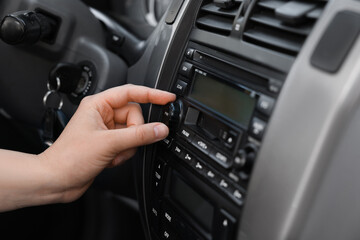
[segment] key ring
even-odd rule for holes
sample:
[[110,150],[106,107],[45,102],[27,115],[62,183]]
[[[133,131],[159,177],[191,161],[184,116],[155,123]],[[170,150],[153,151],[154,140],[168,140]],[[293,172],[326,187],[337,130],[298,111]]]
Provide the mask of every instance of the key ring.
[[61,86],[61,82],[59,77],[58,76],[55,78],[56,82],[56,87],[52,89],[49,80],[47,83],[47,87],[48,91],[53,91],[51,90],[56,91],[58,91],[59,90]]
[[[57,91],[60,89],[61,83],[60,79],[58,76],[55,78],[56,82],[56,87],[54,88],[53,89],[49,82],[47,82],[47,87],[48,91],[45,94],[43,98],[43,104],[45,108],[51,108],[60,110],[62,108],[63,104],[63,100],[62,95]],[[59,99],[55,99],[56,100],[59,102],[57,106],[56,106],[55,102],[54,104],[54,97],[56,97]],[[49,102],[49,99],[53,100]]]
[[[60,93],[59,93],[55,90],[51,90],[47,91],[43,98],[43,103],[46,109],[47,108],[51,108],[61,110],[61,109],[63,105],[63,99]],[[52,95],[59,98],[59,103],[57,107],[53,107],[51,106],[51,101],[49,104],[48,100],[49,102],[49,97],[53,96]],[[50,103],[50,106],[47,105],[49,105]]]

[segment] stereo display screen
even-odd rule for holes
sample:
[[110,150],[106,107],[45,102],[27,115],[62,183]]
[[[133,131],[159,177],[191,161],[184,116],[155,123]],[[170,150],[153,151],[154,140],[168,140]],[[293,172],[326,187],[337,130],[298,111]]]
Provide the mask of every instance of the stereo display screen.
[[205,230],[209,232],[211,230],[214,212],[214,207],[186,183],[176,174],[173,171],[171,182],[171,187],[170,194],[171,198],[178,204],[190,215],[200,223]]
[[256,99],[247,93],[236,88],[232,87],[227,84],[208,76],[195,72],[193,80],[194,84],[189,97],[208,107],[225,116],[235,121],[244,126],[248,126],[250,122],[256,103]]

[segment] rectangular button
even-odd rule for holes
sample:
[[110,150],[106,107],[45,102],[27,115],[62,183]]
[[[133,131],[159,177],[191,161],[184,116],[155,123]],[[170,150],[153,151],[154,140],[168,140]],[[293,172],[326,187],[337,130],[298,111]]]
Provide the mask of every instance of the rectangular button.
[[243,192],[239,189],[233,186],[229,186],[231,187],[228,190],[228,192],[232,198],[238,205],[242,206],[244,203],[244,196]]
[[263,136],[265,131],[266,125],[267,125],[266,122],[263,121],[255,117],[252,121],[251,125],[250,130],[251,135],[257,138],[258,139],[262,139]]
[[218,163],[222,166],[227,169],[228,167],[229,169],[232,164],[232,161],[230,157],[226,154],[222,152],[215,149],[214,149],[210,152],[209,156]]
[[194,161],[194,162],[193,166],[195,170],[201,174],[204,174],[205,172],[205,166],[202,162],[198,161]]
[[185,56],[190,59],[192,59],[194,54],[194,52],[195,50],[191,48],[188,48],[185,53]]
[[168,137],[164,139],[160,142],[164,144],[162,145],[165,145],[168,149],[170,147],[173,140],[171,137]]
[[210,146],[209,143],[208,143],[203,139],[197,136],[194,136],[192,142],[192,144],[206,154],[209,154],[210,150]]
[[174,228],[169,227],[167,224],[163,224],[163,226],[161,228],[160,233],[161,239],[166,240],[172,240],[179,239],[176,233],[173,229]]
[[151,225],[155,230],[157,233],[159,229],[159,222],[161,212],[160,211],[160,206],[159,201],[158,199],[154,199],[152,202],[151,206],[150,215],[151,221]]
[[193,69],[193,64],[192,64],[188,62],[183,62],[179,70],[179,73],[184,76],[190,79],[192,75]]
[[227,131],[227,130],[222,129],[221,131],[220,129],[220,138],[222,141],[225,147],[232,149],[238,140],[239,136],[241,137],[242,133],[241,132],[239,133],[232,130]]
[[195,157],[191,154],[187,152],[184,152],[183,156],[182,154],[182,159],[187,163],[191,165],[192,165],[195,160]]
[[153,192],[157,193],[161,193],[162,189],[163,182],[163,178],[165,170],[166,165],[164,161],[159,160],[155,163],[154,168],[154,175],[153,188]]
[[228,181],[226,179],[222,178],[220,178],[218,182],[218,186],[221,188],[226,190],[229,189],[230,185]]
[[211,182],[216,183],[218,180],[220,176],[218,172],[217,172],[212,169],[211,169],[207,166],[204,167],[204,171],[203,175]]
[[170,115],[169,108],[169,104],[168,104],[164,106],[162,110],[162,122],[166,125],[168,126],[169,124]]
[[215,235],[214,239],[232,239],[234,232],[235,227],[236,219],[226,211],[222,209],[221,209],[216,220],[214,228],[215,230]]
[[184,122],[185,125],[197,125],[197,124],[199,117],[200,112],[196,109],[191,107],[189,107],[187,112],[186,115]]
[[268,85],[268,90],[275,93],[279,93],[281,89],[282,85],[282,82],[281,81],[276,79],[271,79],[270,77]]
[[176,94],[181,96],[184,95],[185,92],[187,88],[188,84],[185,82],[181,80],[178,80],[175,85],[173,91]]
[[274,99],[264,95],[261,95],[258,101],[257,106],[257,110],[266,115],[266,116],[270,116],[271,113],[273,109],[275,104],[275,100]]
[[172,151],[174,154],[181,158],[182,158],[183,154],[183,147],[178,144],[173,144]]
[[180,129],[180,130],[178,134],[183,138],[185,139],[189,142],[191,142],[194,136],[194,133],[188,129],[183,127],[181,128]]

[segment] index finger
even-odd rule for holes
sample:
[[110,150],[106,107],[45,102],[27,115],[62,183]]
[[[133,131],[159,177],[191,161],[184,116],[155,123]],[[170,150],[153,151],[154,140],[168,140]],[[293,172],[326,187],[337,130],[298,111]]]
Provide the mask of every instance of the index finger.
[[175,94],[160,90],[147,87],[128,84],[129,85],[125,85],[118,87],[112,88],[101,93],[97,96],[100,97],[104,100],[114,109],[119,108],[125,105],[129,102],[146,103],[151,103],[156,104],[163,105],[176,99],[176,95]]

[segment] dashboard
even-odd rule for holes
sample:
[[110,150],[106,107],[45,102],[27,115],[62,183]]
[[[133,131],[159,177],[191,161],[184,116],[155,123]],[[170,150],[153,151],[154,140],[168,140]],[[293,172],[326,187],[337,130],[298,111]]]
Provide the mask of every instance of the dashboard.
[[[0,3],[0,16],[4,19],[1,26],[0,59],[0,107],[2,114],[40,130],[44,113],[43,98],[55,73],[63,76],[62,88],[63,111],[69,119],[83,97],[113,87],[129,83],[157,88],[175,93],[178,100],[165,106],[142,105],[145,120],[149,122],[160,121],[169,126],[170,135],[161,142],[143,147],[132,160],[137,204],[143,230],[146,239],[252,240],[321,239],[359,239],[360,200],[359,187],[360,151],[358,145],[360,138],[360,54],[360,2],[355,0],[200,0],[183,0],[163,1],[161,5],[151,5],[162,1],[134,1],[135,10],[142,11],[141,24],[135,25],[129,14],[116,15],[132,4],[117,6],[113,3],[105,6],[96,1],[52,0],[5,0]],[[22,22],[28,29],[15,39],[12,30],[5,27],[6,17]],[[33,30],[27,22],[33,13],[41,26]],[[35,41],[31,31],[41,31]]]

